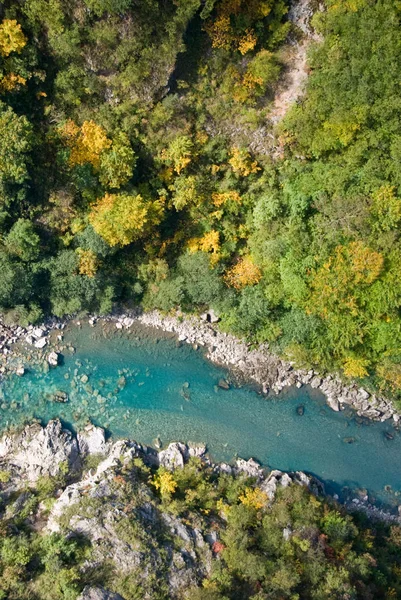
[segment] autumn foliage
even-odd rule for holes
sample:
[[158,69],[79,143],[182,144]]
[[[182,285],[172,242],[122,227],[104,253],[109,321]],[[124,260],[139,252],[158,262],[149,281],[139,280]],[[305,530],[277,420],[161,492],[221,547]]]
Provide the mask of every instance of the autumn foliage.
[[0,25],[0,53],[3,57],[7,57],[13,52],[19,53],[25,47],[27,40],[22,31],[21,25],[14,19],[5,19]]
[[111,246],[121,245],[122,246],[127,245],[137,239],[143,234],[148,218],[148,208],[140,195],[133,196],[126,194],[106,194],[103,198],[98,201],[93,207],[89,215],[89,220],[96,232]]
[[226,272],[225,279],[227,285],[231,286],[238,290],[240,290],[247,286],[256,284],[261,280],[262,274],[258,266],[257,267],[250,256],[247,256],[242,258],[232,267]]
[[84,121],[81,127],[77,126],[72,120],[68,120],[60,129],[61,134],[71,151],[69,160],[71,165],[81,165],[86,163],[90,163],[95,167],[99,166],[102,152],[110,147],[112,143],[108,138],[104,129],[93,121]]

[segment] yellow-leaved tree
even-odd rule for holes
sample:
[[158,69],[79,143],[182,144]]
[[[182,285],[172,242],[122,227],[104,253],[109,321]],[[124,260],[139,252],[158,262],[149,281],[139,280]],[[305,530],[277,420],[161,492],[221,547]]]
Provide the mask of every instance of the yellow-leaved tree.
[[234,173],[242,177],[246,177],[252,174],[256,173],[261,170],[256,161],[253,161],[251,155],[246,149],[242,148],[234,147],[231,153],[231,158],[229,159],[229,163],[231,166]]
[[160,494],[163,500],[169,500],[176,490],[177,488],[177,483],[174,478],[173,474],[164,468],[160,468],[156,474],[153,482],[156,489],[160,491]]
[[217,263],[220,257],[219,252],[220,251],[219,232],[214,230],[210,230],[210,231],[206,233],[200,238],[193,238],[189,241],[188,246],[189,251],[193,253],[200,251],[210,254],[210,261],[212,265]]
[[17,74],[13,73],[10,73],[3,76],[0,80],[0,92],[3,93],[12,92],[10,91],[17,90],[21,86],[26,84],[26,79]]
[[89,276],[87,277],[93,278],[96,274],[99,264],[99,262],[96,253],[89,249],[87,250],[81,248],[77,248],[77,253],[79,257],[79,274]]
[[239,496],[239,500],[243,505],[256,510],[259,510],[267,506],[268,498],[267,494],[259,488],[257,486],[256,488],[246,487],[243,494]]
[[27,42],[27,39],[22,31],[21,25],[15,19],[4,19],[0,25],[0,54],[5,57],[9,56],[13,52],[19,53],[23,49]]
[[235,265],[228,270],[225,276],[225,280],[228,285],[233,287],[238,290],[240,290],[247,286],[257,284],[260,280],[262,276],[261,270],[255,264],[250,256],[245,256],[238,261]]
[[127,245],[142,236],[149,218],[149,206],[140,195],[118,194],[107,194],[93,206],[89,216],[89,220],[95,231],[111,246],[121,245],[122,246]]
[[99,167],[100,163],[100,158],[103,151],[111,147],[112,143],[103,128],[92,120],[84,122],[81,127],[77,126],[72,120],[68,120],[60,129],[61,135],[65,140],[67,145],[71,150],[69,161],[71,165],[81,165],[86,163],[90,163],[95,167]]

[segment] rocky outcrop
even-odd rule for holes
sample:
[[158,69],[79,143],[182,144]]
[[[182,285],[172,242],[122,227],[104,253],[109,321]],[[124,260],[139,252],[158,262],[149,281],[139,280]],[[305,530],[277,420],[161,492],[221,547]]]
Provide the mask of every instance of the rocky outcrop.
[[45,428],[36,423],[27,427],[21,432],[17,434],[5,434],[0,441],[0,466],[10,471],[16,479],[31,483],[35,482],[41,476],[50,476],[55,477],[67,469],[71,472],[77,472],[81,466],[81,459],[77,439],[67,430],[63,429],[59,420],[52,420]]
[[103,429],[90,424],[88,424],[85,429],[78,433],[77,439],[81,456],[86,456],[92,454],[106,454],[106,453],[110,445],[106,443],[105,433]]
[[86,586],[83,591],[81,595],[79,596],[77,600],[124,600],[120,595],[108,591],[103,588],[97,587],[92,587]]

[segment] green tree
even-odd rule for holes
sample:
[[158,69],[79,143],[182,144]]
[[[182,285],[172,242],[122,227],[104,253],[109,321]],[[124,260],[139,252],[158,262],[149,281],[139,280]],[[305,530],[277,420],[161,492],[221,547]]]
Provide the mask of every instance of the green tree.
[[20,218],[12,227],[9,233],[4,240],[5,245],[9,253],[17,256],[24,261],[31,261],[38,258],[40,251],[40,239],[31,221]]

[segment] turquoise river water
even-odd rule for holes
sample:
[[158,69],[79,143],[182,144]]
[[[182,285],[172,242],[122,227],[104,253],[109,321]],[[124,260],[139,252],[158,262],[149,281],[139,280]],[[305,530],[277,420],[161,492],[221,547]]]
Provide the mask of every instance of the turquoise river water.
[[[193,349],[190,345],[177,343],[176,339],[147,328],[138,326],[127,332],[99,325],[95,327],[71,328],[65,335],[65,340],[76,348],[76,353],[65,352],[62,364],[46,373],[42,366],[31,366],[22,378],[14,375],[2,382],[0,390],[0,429],[36,418],[44,422],[57,416],[70,427],[79,428],[90,418],[94,423],[105,427],[115,437],[128,437],[150,445],[158,436],[164,445],[173,440],[205,442],[213,459],[229,461],[236,455],[246,458],[253,457],[265,465],[284,470],[303,470],[314,474],[326,483],[328,491],[345,495],[344,488],[366,488],[374,499],[393,505],[401,499],[401,437],[391,424],[370,423],[356,418],[352,411],[336,413],[327,407],[321,394],[309,388],[293,389],[276,397],[266,398],[250,386],[234,387],[226,391],[216,386],[220,378],[231,378],[229,373],[205,360],[202,351]],[[70,399],[66,404],[54,402],[53,397],[57,391],[65,391]],[[299,416],[297,409],[302,404],[305,413]]]

